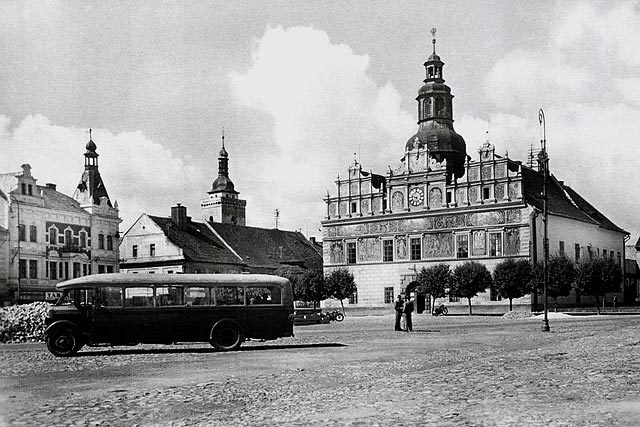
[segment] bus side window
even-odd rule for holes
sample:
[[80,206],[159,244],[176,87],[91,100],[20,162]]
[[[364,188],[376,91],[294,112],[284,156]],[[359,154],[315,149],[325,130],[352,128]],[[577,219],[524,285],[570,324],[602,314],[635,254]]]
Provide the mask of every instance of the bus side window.
[[131,287],[129,288],[125,288],[125,307],[139,306],[146,307],[153,306],[153,287]]
[[99,288],[96,294],[96,305],[102,307],[122,307],[122,288],[118,287],[102,287],[104,288]]
[[183,305],[183,296],[181,287],[171,286],[156,286],[156,303],[158,306],[162,306]]
[[274,304],[281,304],[281,294],[279,286],[247,286],[247,293],[248,303],[251,305]]
[[215,294],[216,305],[245,305],[244,292],[244,288],[240,286],[224,286],[212,288]]
[[184,301],[185,305],[191,306],[202,305],[210,305],[208,288],[191,286],[186,288],[185,289],[185,294]]

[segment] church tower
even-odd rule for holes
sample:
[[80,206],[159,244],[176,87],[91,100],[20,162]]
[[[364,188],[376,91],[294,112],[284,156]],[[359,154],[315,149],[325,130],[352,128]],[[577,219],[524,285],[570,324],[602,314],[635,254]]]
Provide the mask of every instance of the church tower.
[[457,179],[463,177],[465,172],[466,146],[463,137],[456,133],[453,127],[453,96],[450,87],[444,83],[443,72],[444,63],[436,53],[435,46],[435,27],[431,32],[433,36],[433,52],[424,64],[426,72],[426,78],[418,93],[416,100],[418,104],[418,132],[406,142],[405,152],[427,148],[428,155],[439,163],[446,162],[446,175],[447,183],[451,183],[452,178]]
[[90,128],[89,133],[89,140],[85,147],[86,148],[84,166],[84,171],[80,181],[72,197],[80,203],[81,207],[91,213],[100,213],[109,216],[118,216],[118,209],[117,202],[112,204],[101,176],[98,167],[98,155],[96,151],[97,147],[95,143],[92,139],[92,131]]
[[246,222],[245,210],[246,208],[246,201],[238,198],[238,192],[234,190],[234,185],[229,177],[228,170],[228,154],[225,148],[224,141],[224,132],[222,138],[222,147],[219,153],[218,162],[218,177],[213,181],[211,190],[208,193],[209,197],[202,200],[201,203],[202,216],[205,221],[240,225],[244,226]]

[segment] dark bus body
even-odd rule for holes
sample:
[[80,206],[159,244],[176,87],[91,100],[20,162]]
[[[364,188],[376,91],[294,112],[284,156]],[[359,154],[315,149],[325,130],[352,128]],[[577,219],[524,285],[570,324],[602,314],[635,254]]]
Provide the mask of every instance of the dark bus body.
[[267,340],[293,336],[293,297],[290,282],[278,276],[239,274],[204,274],[152,275],[114,273],[85,276],[60,283],[56,287],[64,293],[59,300],[49,311],[45,322],[47,326],[45,337],[49,350],[56,356],[72,356],[85,345],[133,345],[141,343],[168,344],[183,342],[208,342],[219,350],[234,350],[247,338]]

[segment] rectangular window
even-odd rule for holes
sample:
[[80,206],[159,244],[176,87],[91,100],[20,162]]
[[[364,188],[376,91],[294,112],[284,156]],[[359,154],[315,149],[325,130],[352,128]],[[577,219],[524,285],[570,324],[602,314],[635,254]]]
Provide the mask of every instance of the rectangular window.
[[215,305],[244,305],[244,288],[239,286],[225,286],[221,287],[212,288],[212,291],[214,291],[215,297]]
[[468,235],[466,234],[459,234],[461,235],[456,235],[456,254],[457,258],[468,258]]
[[29,278],[33,279],[38,278],[38,261],[36,260],[29,260]]
[[138,247],[137,245],[133,245],[132,248],[132,256],[133,258],[137,258],[138,254]]
[[72,246],[73,242],[72,230],[65,230],[64,235],[65,242],[64,242],[66,246]]
[[49,263],[49,273],[50,279],[55,280],[57,280],[57,269],[58,267],[57,262],[53,262],[53,261]]
[[421,238],[411,238],[410,241],[410,259],[413,260],[420,260],[421,258]]
[[347,242],[347,263],[350,264],[355,264],[356,262],[356,242]]
[[565,242],[563,241],[559,241],[559,248],[558,252],[560,256],[564,256],[565,254]]
[[106,272],[109,273],[113,273],[114,271],[114,266],[112,265],[107,265],[106,268]]
[[57,229],[53,227],[49,229],[49,243],[52,245],[56,245],[58,242]]
[[349,304],[358,304],[358,297],[357,288],[349,297]]
[[102,274],[105,273],[105,266],[103,265],[98,265],[98,274]]
[[452,193],[451,191],[447,191],[446,194],[446,203],[452,203]]
[[574,246],[574,248],[575,262],[578,263],[580,262],[580,246],[577,242]]
[[33,242],[37,242],[37,227],[33,225],[31,225],[30,228],[30,241]]
[[392,287],[385,287],[384,290],[384,300],[385,304],[388,304],[393,303],[394,299],[394,288]]
[[209,289],[204,287],[195,287],[191,286],[186,288],[184,292],[184,301],[185,305],[191,306],[204,305],[210,305],[211,303],[209,299]]
[[493,233],[489,233],[489,255],[493,257],[498,257],[502,256],[502,232],[495,232]]
[[383,240],[383,261],[386,262],[392,262],[393,260],[393,240],[389,239],[385,240]]
[[483,200],[487,200],[491,198],[491,191],[490,187],[483,187],[482,191],[483,199]]
[[602,252],[602,257],[606,259],[608,257],[608,253],[606,249],[603,249]]
[[160,306],[183,305],[183,295],[181,287],[169,286],[160,286],[156,288],[156,304]]
[[351,208],[350,213],[357,213],[357,202],[351,202]]
[[28,186],[28,195],[31,195],[29,196],[33,195],[33,187],[30,183]]
[[153,257],[155,256],[155,244],[153,243],[151,244],[150,245],[150,256]]
[[18,240],[21,241],[26,241],[26,229],[24,224],[19,224],[18,227]]
[[81,265],[80,263],[74,262],[73,265],[73,278],[75,278],[80,277],[81,269]]
[[26,191],[26,185],[25,183],[21,183],[21,194],[25,195],[27,194]]
[[246,290],[247,300],[250,305],[271,305],[275,304],[280,305],[282,302],[282,294],[280,288],[276,286],[256,286],[252,285],[248,286]]
[[108,235],[107,238],[107,250],[113,250],[113,237],[110,235]]
[[86,236],[88,235],[84,232],[80,232],[79,237],[79,245],[81,248],[85,248],[87,245],[87,241]]
[[133,287],[129,288],[125,288],[125,296],[124,303],[125,307],[150,307],[154,305],[153,298],[153,288],[149,287]]
[[97,301],[98,299],[100,306],[105,307],[122,307],[122,288],[118,287],[106,287],[98,289]]
[[104,236],[103,234],[99,234],[98,237],[98,249],[103,249],[105,248],[104,241]]
[[82,266],[83,272],[83,276],[89,275],[88,274],[88,266],[87,264],[83,264]]
[[64,263],[60,262],[58,264],[58,277],[61,279],[65,278],[64,277]]
[[69,279],[69,262],[65,262],[64,264],[65,276],[64,274],[65,279]]
[[19,277],[20,279],[27,278],[27,260],[21,259],[19,261]]

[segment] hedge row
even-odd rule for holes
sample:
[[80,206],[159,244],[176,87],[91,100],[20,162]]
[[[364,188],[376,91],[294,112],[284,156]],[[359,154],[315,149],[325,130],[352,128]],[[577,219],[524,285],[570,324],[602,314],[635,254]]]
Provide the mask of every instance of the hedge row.
[[49,306],[47,302],[36,302],[28,304],[11,306],[0,308],[0,342],[10,343],[43,341],[45,326],[44,322]]

